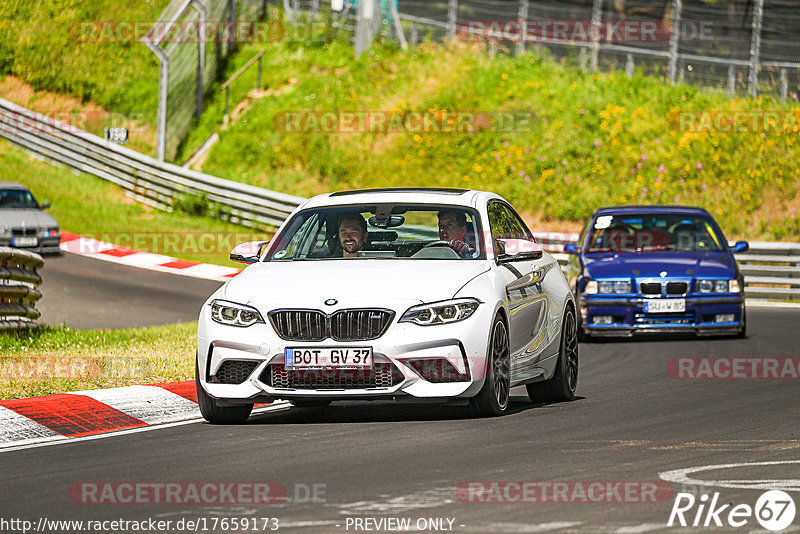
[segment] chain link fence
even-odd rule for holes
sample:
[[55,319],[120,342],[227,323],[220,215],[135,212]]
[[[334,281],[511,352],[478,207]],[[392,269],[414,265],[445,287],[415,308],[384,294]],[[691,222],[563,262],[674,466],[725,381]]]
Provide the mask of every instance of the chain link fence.
[[[412,46],[424,40],[462,39],[488,42],[493,52],[514,54],[533,49],[547,52],[554,57],[573,61],[585,69],[610,68],[624,70],[630,74],[636,69],[677,82],[720,88],[730,93],[772,94],[784,99],[796,97],[800,83],[800,5],[794,0],[473,0],[345,0],[337,19],[359,21],[358,12],[368,8],[379,12],[376,36],[407,40]],[[290,4],[295,18],[301,10],[316,14],[330,6],[330,1],[321,7],[319,0],[285,0],[283,4]],[[342,28],[352,30],[355,45],[357,24],[342,24]],[[394,18],[401,21],[402,31],[398,33]]]
[[160,63],[157,158],[162,161],[173,158],[181,141],[191,125],[192,118],[202,113],[204,95],[223,68],[227,57],[236,45],[237,22],[260,20],[264,15],[268,0],[173,0],[142,40],[156,55]]

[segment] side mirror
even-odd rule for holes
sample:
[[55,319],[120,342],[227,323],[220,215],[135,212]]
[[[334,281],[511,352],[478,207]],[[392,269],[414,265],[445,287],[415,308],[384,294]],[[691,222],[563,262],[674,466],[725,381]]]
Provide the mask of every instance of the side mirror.
[[257,263],[259,259],[264,246],[268,244],[268,241],[250,241],[238,245],[231,250],[230,257],[231,260],[236,262],[248,264]]
[[51,202],[44,202],[41,204],[41,208],[45,210],[50,208],[51,206]]
[[498,261],[502,263],[511,261],[528,260],[538,259],[542,257],[543,252],[540,246],[534,241],[523,239],[498,239]]
[[564,245],[564,252],[570,254],[575,255],[579,255],[581,250],[579,246],[577,244],[573,243],[568,243]]
[[742,253],[747,251],[749,250],[749,246],[748,242],[744,241],[739,241],[734,244],[733,251],[734,254],[738,253]]

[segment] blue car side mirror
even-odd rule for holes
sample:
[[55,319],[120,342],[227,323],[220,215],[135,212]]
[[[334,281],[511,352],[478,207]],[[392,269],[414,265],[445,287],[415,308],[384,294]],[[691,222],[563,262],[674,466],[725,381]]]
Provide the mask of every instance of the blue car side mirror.
[[737,242],[736,242],[733,248],[733,254],[745,252],[749,250],[749,246],[748,242],[744,241],[739,241]]
[[580,253],[580,247],[574,243],[567,243],[564,247],[564,252],[569,253],[567,254],[579,255]]

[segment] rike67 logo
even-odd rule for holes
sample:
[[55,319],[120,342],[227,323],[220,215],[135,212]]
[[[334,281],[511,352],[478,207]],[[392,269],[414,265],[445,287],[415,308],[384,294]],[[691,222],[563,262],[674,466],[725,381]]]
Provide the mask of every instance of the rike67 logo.
[[720,493],[716,492],[710,498],[708,494],[703,494],[698,498],[691,494],[682,492],[677,494],[668,522],[668,526],[717,527],[729,527],[738,528],[746,525],[754,518],[764,528],[771,531],[779,531],[787,528],[794,521],[796,510],[794,501],[790,495],[780,490],[771,490],[762,494],[757,500],[754,507],[747,504],[720,503]]

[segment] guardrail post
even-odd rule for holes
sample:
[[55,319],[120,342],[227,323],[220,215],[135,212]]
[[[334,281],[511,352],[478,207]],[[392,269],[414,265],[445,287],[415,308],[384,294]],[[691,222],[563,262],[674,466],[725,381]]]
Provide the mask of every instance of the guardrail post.
[[355,57],[358,57],[371,46],[374,36],[374,24],[376,4],[376,0],[360,0],[358,7],[355,43]]
[[673,0],[672,5],[673,9],[672,26],[672,35],[670,36],[669,49],[668,74],[670,83],[674,85],[676,81],[677,75],[679,49],[682,0]]
[[634,61],[632,53],[628,53],[626,57],[626,66],[625,68],[626,74],[628,78],[632,78],[634,73]]
[[518,54],[524,54],[526,47],[526,43],[525,41],[527,32],[526,32],[529,7],[529,3],[528,0],[520,0],[518,12],[518,19],[520,36],[516,48]]
[[410,33],[409,37],[410,43],[411,46],[415,46],[417,44],[418,40],[418,35],[416,25],[416,23],[412,21],[411,24],[410,29]]
[[750,66],[748,92],[752,96],[757,96],[758,76],[760,51],[761,41],[761,33],[763,16],[764,0],[756,0],[755,8],[753,13],[752,32],[750,54]]
[[594,0],[592,9],[591,34],[592,45],[591,50],[591,69],[594,73],[598,69],[601,31],[602,21],[601,23],[603,0]]
[[311,19],[312,21],[316,21],[318,16],[319,8],[320,7],[319,0],[312,0],[311,7]]
[[458,0],[448,0],[447,27],[448,39],[454,39],[456,32],[457,18]]
[[264,56],[259,56],[257,64],[257,74],[256,87],[257,89],[261,89],[262,67],[262,57]]

